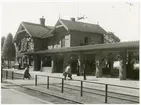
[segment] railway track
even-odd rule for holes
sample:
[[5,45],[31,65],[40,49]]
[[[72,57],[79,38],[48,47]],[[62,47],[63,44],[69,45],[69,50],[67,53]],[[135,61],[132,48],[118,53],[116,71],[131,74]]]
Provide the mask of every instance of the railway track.
[[49,102],[55,104],[83,104],[83,103],[73,100],[64,98],[62,97],[50,94],[35,90],[29,88],[25,88],[25,87],[12,84],[11,85],[7,85],[4,87],[1,88],[4,89],[15,89],[16,90],[24,93],[38,98]]

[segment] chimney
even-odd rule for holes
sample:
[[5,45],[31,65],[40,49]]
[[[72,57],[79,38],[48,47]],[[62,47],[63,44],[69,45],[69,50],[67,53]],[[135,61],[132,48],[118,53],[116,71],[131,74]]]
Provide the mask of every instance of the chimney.
[[75,23],[75,18],[72,17],[73,18],[70,18],[72,22],[73,20]]
[[45,26],[45,19],[43,15],[41,19],[40,17],[40,24],[43,26]]

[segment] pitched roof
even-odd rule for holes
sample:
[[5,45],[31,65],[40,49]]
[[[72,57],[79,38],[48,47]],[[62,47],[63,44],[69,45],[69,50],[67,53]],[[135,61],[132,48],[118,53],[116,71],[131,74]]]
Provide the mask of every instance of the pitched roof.
[[39,24],[31,23],[27,22],[23,22],[21,23],[23,26],[28,32],[32,37],[36,37],[41,38],[46,36],[46,38],[48,34],[47,33],[54,27],[48,26],[43,26]]
[[81,22],[68,20],[60,19],[60,21],[69,29],[67,30],[72,30],[84,32],[89,32],[93,33],[106,34],[107,33],[103,28],[96,24],[93,24]]

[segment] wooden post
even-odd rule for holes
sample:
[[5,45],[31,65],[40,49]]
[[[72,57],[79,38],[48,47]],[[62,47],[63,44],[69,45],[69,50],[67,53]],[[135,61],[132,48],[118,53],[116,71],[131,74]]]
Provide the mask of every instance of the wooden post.
[[95,56],[95,61],[96,59],[95,63],[96,61],[96,77],[98,78],[102,76],[102,56],[103,58],[102,54],[103,56],[102,52],[98,51]]
[[83,81],[81,81],[81,98],[83,94]]
[[63,94],[64,83],[64,79],[62,77],[62,91],[61,91]]
[[12,70],[12,81],[14,78],[14,72]]
[[49,89],[49,75],[47,78],[47,89]]
[[52,68],[52,72],[55,72],[56,70],[56,60],[55,55],[52,55],[52,59],[51,64]]
[[8,79],[8,71],[6,71],[6,79]]
[[127,61],[126,55],[126,51],[120,53],[121,58],[122,62],[121,60],[121,66],[119,72],[120,81],[121,80],[125,80],[126,78],[126,68],[127,70],[126,65],[126,59]]
[[80,75],[83,75],[83,71],[84,67],[83,68],[84,58],[84,53],[80,52],[79,55],[80,62],[80,66],[79,71]]
[[37,86],[37,75],[35,75],[35,86]]
[[107,103],[108,93],[108,85],[106,83],[105,88],[105,103]]
[[3,67],[1,67],[1,84],[3,81]]
[[63,73],[65,69],[66,64],[67,65],[70,58],[68,57],[68,53],[64,53],[63,57],[64,55],[63,64]]
[[8,70],[10,67],[10,61],[8,59]]

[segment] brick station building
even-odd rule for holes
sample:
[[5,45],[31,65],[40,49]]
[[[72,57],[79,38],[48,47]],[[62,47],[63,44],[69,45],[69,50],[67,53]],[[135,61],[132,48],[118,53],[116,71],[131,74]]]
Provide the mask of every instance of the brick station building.
[[[133,78],[139,78],[139,70],[134,70],[134,64],[139,62],[139,41],[129,42],[120,42],[120,39],[111,32],[105,31],[100,25],[81,22],[76,21],[73,17],[69,20],[59,19],[54,26],[46,26],[44,17],[40,18],[40,19],[40,24],[31,23],[27,22],[22,22],[19,27],[15,36],[14,40],[16,48],[16,59],[18,64],[21,69],[25,67],[24,64],[28,63],[30,66],[30,70],[57,73],[63,73],[64,69],[68,62],[71,62],[72,73],[77,74],[75,73],[83,74],[83,66],[84,62],[87,63],[86,72],[87,75],[96,75],[97,77],[101,77],[107,75],[115,77],[119,77],[120,79]],[[120,68],[114,68],[114,61],[120,61]],[[80,61],[78,64],[78,58]],[[79,71],[78,69],[79,66]]]

